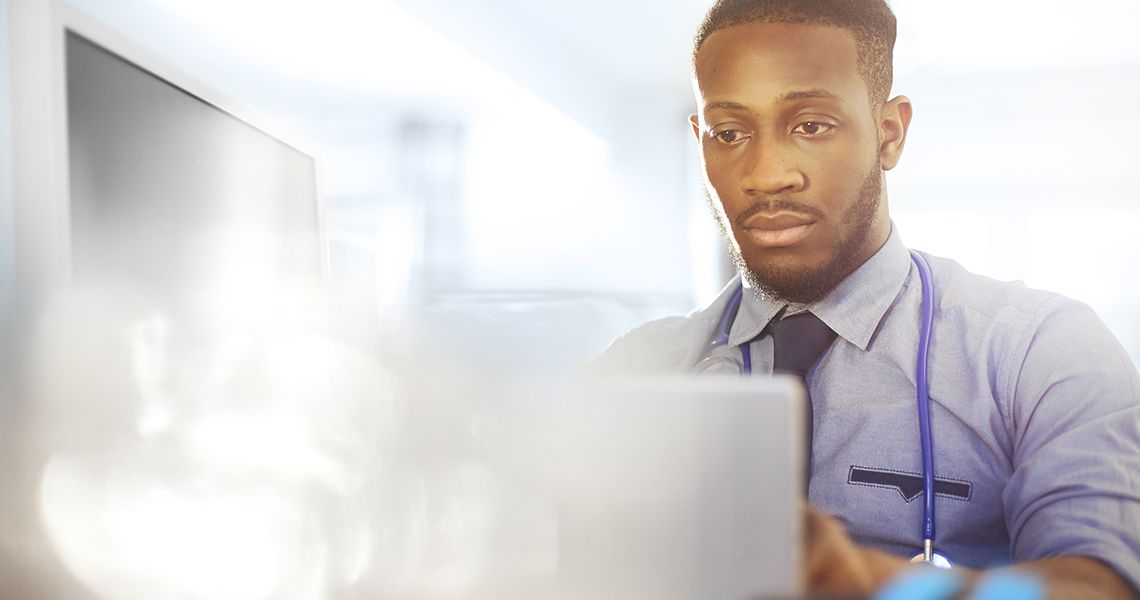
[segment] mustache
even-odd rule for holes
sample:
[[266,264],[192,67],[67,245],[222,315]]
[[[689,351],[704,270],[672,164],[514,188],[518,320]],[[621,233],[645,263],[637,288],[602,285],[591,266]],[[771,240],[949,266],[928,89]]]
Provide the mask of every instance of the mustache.
[[758,213],[766,212],[787,211],[801,213],[822,220],[824,216],[823,212],[816,207],[781,196],[776,196],[754,202],[738,213],[734,219],[734,224],[741,228],[747,220]]

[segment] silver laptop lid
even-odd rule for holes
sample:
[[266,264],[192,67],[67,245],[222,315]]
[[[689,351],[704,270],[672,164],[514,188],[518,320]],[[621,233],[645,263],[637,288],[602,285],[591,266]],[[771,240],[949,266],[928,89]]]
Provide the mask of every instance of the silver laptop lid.
[[[421,390],[388,394],[370,372],[335,354],[304,378],[285,377],[275,364],[297,365],[296,352],[316,346],[306,337],[280,356],[288,362],[242,360],[229,385],[210,380],[212,393],[186,404],[168,434],[146,437],[124,433],[132,409],[122,404],[123,428],[106,428],[117,419],[67,421],[67,444],[54,449],[37,485],[39,508],[53,549],[90,594],[69,593],[67,598],[398,598],[407,600],[498,599],[742,599],[799,596],[802,394],[793,381],[721,378],[488,385],[436,375]],[[71,414],[76,405],[54,403],[36,403],[51,416]],[[74,392],[86,400],[90,385]]]
[[757,378],[661,378],[512,386],[484,404],[473,424],[475,453],[498,471],[498,477],[514,491],[488,518],[502,537],[486,549],[486,567],[503,575],[487,587],[487,596],[570,598],[743,599],[794,596],[800,591],[800,501],[802,486],[802,388],[792,380]]

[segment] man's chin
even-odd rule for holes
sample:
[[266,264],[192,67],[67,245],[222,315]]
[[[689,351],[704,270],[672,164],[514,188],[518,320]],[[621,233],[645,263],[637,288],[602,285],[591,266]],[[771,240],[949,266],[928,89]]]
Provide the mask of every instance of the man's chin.
[[737,265],[750,287],[758,293],[772,300],[805,304],[813,302],[823,296],[839,283],[831,275],[828,264],[818,265],[806,265],[798,262],[745,265],[741,259]]

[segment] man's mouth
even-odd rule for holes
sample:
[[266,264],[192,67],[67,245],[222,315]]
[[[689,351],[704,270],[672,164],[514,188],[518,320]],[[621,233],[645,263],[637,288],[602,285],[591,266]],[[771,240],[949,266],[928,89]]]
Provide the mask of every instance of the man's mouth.
[[772,248],[791,246],[801,241],[809,235],[817,221],[812,217],[796,213],[781,211],[773,213],[758,213],[750,217],[744,222],[742,230],[755,245]]

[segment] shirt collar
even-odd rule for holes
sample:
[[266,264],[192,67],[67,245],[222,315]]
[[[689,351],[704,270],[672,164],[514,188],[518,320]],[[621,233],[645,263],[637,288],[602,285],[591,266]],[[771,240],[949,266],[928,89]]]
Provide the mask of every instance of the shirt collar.
[[[878,251],[825,296],[807,308],[846,341],[865,350],[887,311],[905,282],[910,270],[910,260],[908,252],[893,224],[887,240]],[[737,316],[730,331],[729,344],[735,346],[748,342],[758,336],[787,303],[762,296],[746,290]]]

